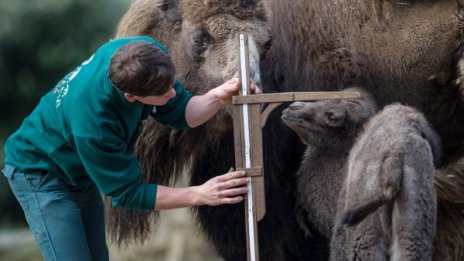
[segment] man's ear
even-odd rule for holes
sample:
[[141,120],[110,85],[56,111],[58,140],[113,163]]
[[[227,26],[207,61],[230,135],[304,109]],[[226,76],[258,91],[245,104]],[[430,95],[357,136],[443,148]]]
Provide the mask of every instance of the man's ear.
[[126,99],[127,100],[130,102],[134,102],[137,101],[137,100],[135,96],[129,93],[125,92],[124,91],[124,96]]

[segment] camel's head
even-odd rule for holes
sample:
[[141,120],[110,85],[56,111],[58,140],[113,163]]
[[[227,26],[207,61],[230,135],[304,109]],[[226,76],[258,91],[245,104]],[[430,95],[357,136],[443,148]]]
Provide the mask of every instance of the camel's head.
[[[268,47],[270,40],[270,34],[265,19],[265,10],[260,0],[204,0],[202,1],[182,1],[181,6],[183,20],[180,45],[175,51],[176,61],[183,67],[181,71],[186,82],[193,91],[200,93],[205,92],[209,89],[218,85],[234,76],[238,77],[238,33],[247,33],[250,37],[249,47],[250,75],[251,79],[259,85],[261,83],[259,67],[259,59]],[[193,84],[188,83],[193,80]]]
[[337,149],[353,142],[358,131],[362,126],[364,122],[376,113],[377,107],[373,99],[370,95],[358,88],[350,88],[349,91],[357,91],[361,93],[361,98],[354,99],[332,100],[322,100],[314,102],[296,102],[291,104],[288,108],[283,111],[282,119],[286,125],[298,134],[303,143],[320,148],[333,148]]
[[[259,87],[261,83],[259,64],[260,59],[270,45],[270,33],[266,21],[264,6],[261,0],[185,0],[180,2],[180,8],[182,15],[182,25],[180,35],[180,39],[172,50],[174,59],[182,80],[189,90],[197,94],[202,94],[231,78],[239,76],[239,46],[238,35],[243,32],[249,36],[249,55],[250,77]],[[218,133],[231,128],[231,107],[219,112],[213,121],[207,123]]]

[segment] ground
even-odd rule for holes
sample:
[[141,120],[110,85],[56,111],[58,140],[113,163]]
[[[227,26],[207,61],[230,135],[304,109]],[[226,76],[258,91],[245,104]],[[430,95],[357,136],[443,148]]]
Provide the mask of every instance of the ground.
[[[119,250],[114,246],[110,244],[110,261],[135,261],[154,260],[177,261],[221,261],[211,246],[207,244],[194,225],[188,209],[165,210],[161,218],[161,223],[157,232],[143,245],[135,245]],[[19,261],[41,261],[43,260],[33,239],[32,235],[28,229],[17,229],[13,230],[4,230],[0,231],[0,260]]]

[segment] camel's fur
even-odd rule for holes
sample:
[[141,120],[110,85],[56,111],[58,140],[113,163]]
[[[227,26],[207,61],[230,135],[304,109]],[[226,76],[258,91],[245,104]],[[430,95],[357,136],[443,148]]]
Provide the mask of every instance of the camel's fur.
[[440,139],[420,112],[408,106],[394,104],[386,107],[369,121],[351,150],[346,165],[345,178],[338,202],[337,211],[337,218],[331,243],[331,261],[356,260],[432,260],[434,250],[433,246],[437,217],[437,207],[435,190],[433,185],[435,166],[440,160]]

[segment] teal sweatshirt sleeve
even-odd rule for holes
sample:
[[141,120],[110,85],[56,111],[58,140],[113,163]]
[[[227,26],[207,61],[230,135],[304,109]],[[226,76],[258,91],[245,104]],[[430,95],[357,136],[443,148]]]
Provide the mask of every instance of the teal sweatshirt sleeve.
[[157,184],[145,184],[142,180],[138,161],[134,155],[125,151],[126,144],[118,141],[111,141],[94,138],[75,136],[75,143],[77,152],[81,158],[85,168],[89,175],[104,195],[112,197],[112,205],[115,207],[124,207],[143,210],[153,210],[156,203]]
[[153,118],[162,124],[178,130],[181,130],[190,128],[187,123],[185,117],[185,111],[188,103],[190,99],[193,95],[185,89],[183,85],[180,81],[176,80],[174,87],[176,92],[176,96],[170,100],[166,105],[160,106],[156,106],[154,110],[151,114]]

